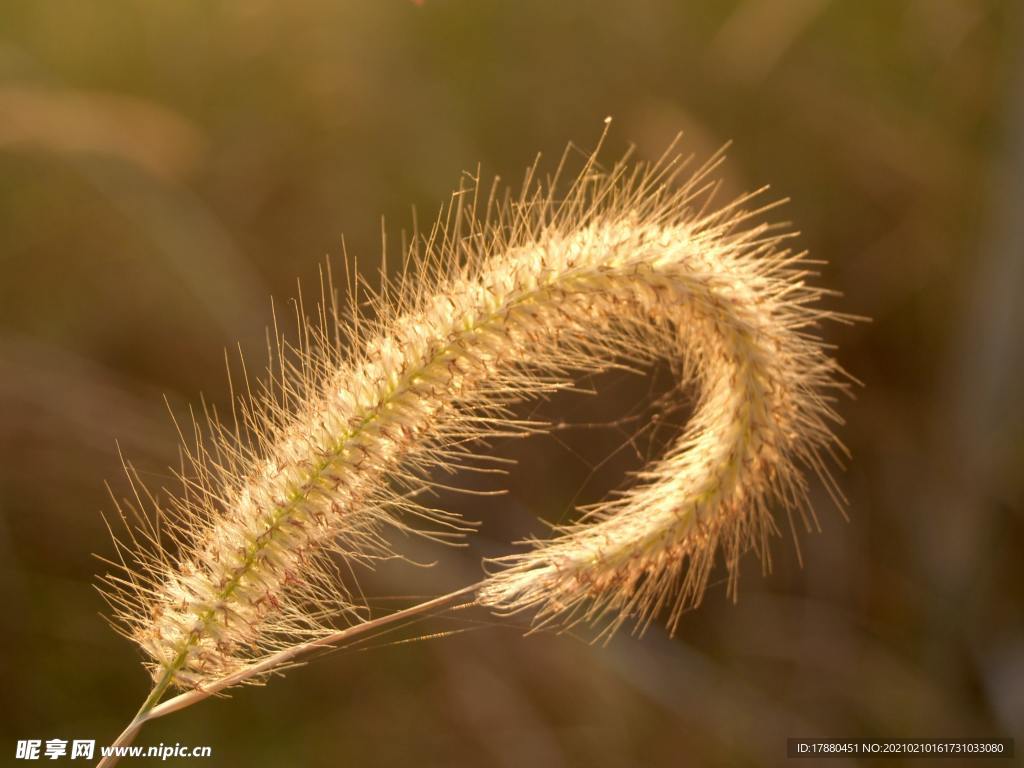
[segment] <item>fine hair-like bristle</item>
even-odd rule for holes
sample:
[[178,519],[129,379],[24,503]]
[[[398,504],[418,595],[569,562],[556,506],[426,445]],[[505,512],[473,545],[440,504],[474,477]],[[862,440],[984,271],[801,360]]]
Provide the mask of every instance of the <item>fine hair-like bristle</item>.
[[348,571],[374,559],[394,556],[388,529],[412,530],[443,540],[471,530],[458,516],[422,505],[419,492],[433,484],[438,471],[482,462],[479,438],[534,431],[540,426],[516,419],[509,407],[615,364],[668,359],[680,382],[693,382],[700,393],[692,419],[664,457],[645,467],[627,493],[591,508],[551,539],[491,564],[476,599],[500,611],[532,610],[538,622],[565,626],[584,619],[612,632],[627,620],[641,627],[661,614],[674,629],[682,610],[700,600],[716,555],[722,551],[733,586],[741,553],[753,548],[764,560],[778,511],[806,524],[811,518],[805,471],[814,471],[842,504],[825,462],[835,450],[833,396],[847,381],[814,329],[822,320],[843,318],[817,305],[825,291],[810,284],[808,262],[785,247],[790,233],[762,222],[752,194],[717,208],[711,177],[720,155],[681,180],[684,163],[671,151],[654,164],[624,160],[604,171],[591,156],[573,182],[538,182],[531,171],[518,197],[482,192],[477,182],[458,191],[436,226],[405,251],[401,273],[369,297],[359,278],[349,281],[347,305],[338,301],[328,279],[311,321],[299,306],[301,332],[294,346],[276,342],[277,370],[252,392],[246,379],[234,419],[212,424],[187,446],[182,493],[167,501],[147,495],[135,475],[133,508],[156,506],[158,515],[118,546],[124,572],[108,576],[108,594],[127,633],[144,650],[157,686],[191,689],[238,678],[284,649],[326,636],[341,623],[367,620]]

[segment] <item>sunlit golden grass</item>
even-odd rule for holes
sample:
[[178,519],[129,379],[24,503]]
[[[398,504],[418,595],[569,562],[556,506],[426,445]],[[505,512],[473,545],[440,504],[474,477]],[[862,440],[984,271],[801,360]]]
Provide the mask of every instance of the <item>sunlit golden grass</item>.
[[[734,591],[741,554],[752,549],[768,565],[768,543],[782,513],[792,527],[812,524],[805,472],[813,471],[843,506],[827,465],[836,455],[834,397],[848,382],[817,333],[822,320],[849,320],[818,305],[826,291],[811,284],[812,262],[785,246],[792,236],[785,228],[764,223],[757,192],[719,205],[713,177],[720,155],[684,175],[687,164],[671,150],[656,164],[621,161],[602,170],[595,151],[568,184],[565,155],[553,180],[541,183],[532,169],[517,197],[473,181],[459,191],[435,226],[403,252],[399,269],[374,292],[358,274],[346,273],[342,293],[327,273],[315,310],[296,302],[297,337],[290,343],[274,330],[276,368],[261,382],[235,376],[236,410],[230,419],[207,413],[209,426],[185,441],[180,493],[169,498],[149,493],[133,473],[136,497],[120,507],[130,532],[118,542],[120,571],[106,575],[107,593],[123,629],[145,651],[155,687],[119,742],[130,740],[142,723],[238,683],[258,681],[304,652],[461,599],[505,612],[529,612],[538,626],[592,625],[598,638],[629,622],[640,628],[662,615],[674,629],[682,611],[700,601],[714,560],[721,552]],[[543,432],[545,424],[513,417],[513,405],[573,386],[580,375],[667,358],[680,381],[694,384],[700,393],[690,423],[662,458],[647,465],[621,495],[591,507],[549,539],[488,564],[489,575],[477,584],[384,618],[371,616],[358,588],[358,570],[378,560],[399,557],[391,534],[400,530],[451,543],[472,532],[472,526],[451,512],[426,505],[430,490],[449,486],[455,470],[492,471],[484,439]],[[185,692],[160,704],[172,686]]]

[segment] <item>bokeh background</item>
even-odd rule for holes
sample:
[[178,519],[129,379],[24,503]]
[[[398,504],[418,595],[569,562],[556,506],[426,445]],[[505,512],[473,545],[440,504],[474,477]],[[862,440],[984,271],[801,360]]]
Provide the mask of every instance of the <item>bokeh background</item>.
[[[219,766],[505,766],[768,765],[784,763],[785,737],[1024,736],[1024,439],[1021,293],[1024,288],[1024,7],[1015,2],[794,0],[577,2],[493,1],[101,2],[5,2],[0,10],[0,601],[0,754],[12,761],[16,738],[114,738],[148,689],[137,651],[108,628],[94,583],[112,549],[100,513],[113,508],[103,482],[127,494],[117,445],[154,487],[169,482],[178,442],[161,397],[180,415],[200,398],[226,405],[225,348],[259,359],[273,297],[294,296],[296,277],[313,287],[324,255],[340,258],[341,237],[369,274],[379,263],[382,214],[394,242],[411,221],[410,205],[429,221],[467,168],[516,180],[538,150],[552,164],[568,141],[591,148],[607,115],[615,116],[605,156],[609,161],[634,142],[641,157],[657,156],[679,130],[698,157],[734,140],[723,176],[727,192],[771,184],[813,255],[829,260],[821,281],[843,293],[832,305],[873,322],[826,329],[842,364],[867,385],[841,407],[853,460],[839,478],[850,499],[848,523],[816,488],[822,532],[801,537],[803,568],[788,537],[778,539],[769,577],[749,557],[735,606],[718,580],[673,640],[659,627],[594,648],[583,636],[523,635],[524,623],[478,615],[420,625],[418,632],[461,631],[437,640],[337,652],[264,688],[244,690],[151,725],[138,743],[210,744]],[[656,435],[626,443],[619,418],[660,385],[657,369],[649,377],[605,376],[598,395],[548,403],[543,408],[578,425],[550,438],[493,448],[520,461],[504,498],[447,500],[485,525],[472,550],[443,552],[409,541],[406,550],[435,568],[386,570],[366,580],[373,595],[427,595],[477,579],[480,555],[507,552],[542,519],[563,519],[572,500],[595,501],[658,450]]]

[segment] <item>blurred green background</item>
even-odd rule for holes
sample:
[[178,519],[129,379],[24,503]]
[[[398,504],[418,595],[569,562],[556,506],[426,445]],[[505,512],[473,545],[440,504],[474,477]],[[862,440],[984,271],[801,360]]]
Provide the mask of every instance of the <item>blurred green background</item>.
[[[6,2],[0,10],[0,596],[5,607],[0,647],[0,753],[12,760],[16,738],[114,738],[148,689],[137,651],[108,628],[93,580],[112,551],[99,511],[112,509],[103,482],[126,494],[116,441],[155,487],[169,481],[178,443],[161,397],[179,414],[200,397],[225,405],[224,348],[260,355],[271,302],[294,295],[296,278],[313,287],[324,255],[340,256],[341,235],[368,272],[378,264],[382,214],[395,241],[413,206],[429,221],[466,168],[517,180],[539,149],[551,164],[569,141],[592,147],[606,115],[614,116],[606,160],[635,143],[641,157],[657,156],[680,129],[686,150],[703,156],[734,139],[724,178],[733,193],[770,183],[813,256],[829,260],[821,282],[844,293],[833,305],[874,322],[826,329],[843,364],[867,386],[840,408],[849,423],[840,433],[855,458],[840,479],[851,500],[846,523],[815,486],[823,531],[802,537],[803,569],[787,537],[774,542],[775,571],[764,579],[754,558],[746,562],[737,606],[718,582],[671,640],[661,627],[596,648],[567,636],[523,636],[523,621],[434,622],[422,631],[476,628],[444,639],[336,653],[269,685],[198,706],[150,726],[138,743],[210,744],[216,766],[418,765],[575,766],[782,764],[786,737],[1024,736],[1024,438],[1021,292],[1024,273],[1024,6],[1015,2],[794,0],[578,2],[492,1]],[[373,594],[425,595],[477,579],[480,553],[499,554],[573,501],[598,499],[658,446],[618,451],[623,436],[610,428],[495,448],[521,461],[505,498],[448,500],[486,525],[474,550],[446,552],[411,541],[406,551],[439,564],[431,570],[397,569],[368,579]],[[648,390],[648,381],[610,376],[598,396],[548,404],[581,423],[613,420]]]

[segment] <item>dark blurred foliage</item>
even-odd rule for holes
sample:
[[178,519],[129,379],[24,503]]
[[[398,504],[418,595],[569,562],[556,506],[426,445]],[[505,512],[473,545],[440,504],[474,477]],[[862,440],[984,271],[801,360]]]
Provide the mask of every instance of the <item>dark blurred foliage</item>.
[[[180,416],[200,397],[225,407],[224,348],[259,361],[273,294],[283,307],[298,278],[313,288],[323,256],[341,257],[341,234],[368,274],[378,269],[382,213],[395,243],[415,204],[421,221],[432,218],[465,167],[515,181],[540,149],[550,167],[568,141],[592,147],[606,115],[614,115],[606,160],[635,142],[640,156],[656,156],[681,129],[686,150],[703,156],[734,139],[724,179],[731,194],[770,183],[813,255],[829,260],[820,280],[843,293],[833,306],[874,321],[826,330],[843,364],[867,386],[840,408],[849,421],[840,433],[855,457],[840,479],[851,500],[847,523],[816,489],[822,532],[801,536],[802,568],[787,536],[776,541],[770,576],[748,560],[736,606],[718,582],[671,640],[661,628],[594,647],[583,636],[523,635],[523,621],[470,617],[476,624],[440,620],[417,627],[424,632],[471,630],[436,640],[337,652],[260,690],[245,690],[153,724],[139,743],[209,743],[217,765],[761,765],[782,763],[787,735],[857,737],[1024,735],[1024,568],[1021,294],[1024,284],[1024,16],[1018,3],[940,1],[548,2],[335,2],[79,2],[6,2],[0,12],[0,566],[3,753],[13,756],[15,738],[114,738],[148,686],[135,648],[108,629],[93,582],[112,550],[100,513],[112,508],[102,481],[127,494],[116,441],[155,488],[169,482],[178,442],[160,397]],[[409,542],[405,550],[434,569],[386,568],[366,582],[372,594],[427,595],[477,579],[480,553],[497,554],[578,499],[595,501],[658,450],[648,433],[629,444],[630,422],[606,429],[578,428],[494,449],[518,460],[507,497],[445,499],[485,525],[469,553]],[[543,412],[581,424],[616,421],[662,383],[651,377],[602,376],[597,397],[557,398]]]

